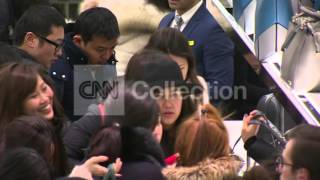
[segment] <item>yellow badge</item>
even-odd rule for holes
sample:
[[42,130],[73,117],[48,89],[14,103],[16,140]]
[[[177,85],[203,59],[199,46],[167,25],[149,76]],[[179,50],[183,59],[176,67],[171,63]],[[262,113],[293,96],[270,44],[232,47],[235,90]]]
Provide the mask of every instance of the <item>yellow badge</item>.
[[195,45],[195,41],[193,40],[189,40],[188,42],[189,46],[194,46]]

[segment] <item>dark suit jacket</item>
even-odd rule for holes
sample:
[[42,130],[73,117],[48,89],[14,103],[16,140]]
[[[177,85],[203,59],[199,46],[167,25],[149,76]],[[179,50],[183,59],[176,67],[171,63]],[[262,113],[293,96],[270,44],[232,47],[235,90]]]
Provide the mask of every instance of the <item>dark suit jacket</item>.
[[[196,12],[190,20],[187,25],[183,30],[182,33],[186,36],[189,41],[193,41],[194,45],[192,46],[193,50],[196,60],[197,70],[199,75],[203,76],[209,84],[209,90],[211,102],[218,103],[222,98],[217,96],[217,89],[223,86],[232,86],[234,77],[234,70],[233,51],[234,47],[233,43],[227,36],[227,35],[208,11],[205,6],[205,1],[201,6]],[[166,16],[162,19],[159,26],[160,28],[169,27],[171,23],[174,18],[174,11]],[[225,96],[229,93],[224,93]]]

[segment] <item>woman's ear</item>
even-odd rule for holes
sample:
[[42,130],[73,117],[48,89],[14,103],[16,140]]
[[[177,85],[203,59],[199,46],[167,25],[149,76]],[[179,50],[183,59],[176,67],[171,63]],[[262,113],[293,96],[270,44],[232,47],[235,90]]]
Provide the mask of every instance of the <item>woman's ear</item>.
[[296,170],[296,176],[297,180],[310,180],[310,175],[309,171],[305,168],[300,168]]

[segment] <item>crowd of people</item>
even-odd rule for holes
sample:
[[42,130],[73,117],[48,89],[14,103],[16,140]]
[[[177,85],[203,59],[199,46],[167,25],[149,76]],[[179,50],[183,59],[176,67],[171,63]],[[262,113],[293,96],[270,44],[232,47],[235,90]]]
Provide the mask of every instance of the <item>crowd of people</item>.
[[[287,143],[283,150],[266,142],[257,135],[260,125],[250,123],[256,119],[257,112],[253,111],[244,116],[241,136],[248,154],[261,165],[240,175],[244,162],[230,147],[229,136],[224,120],[225,94],[215,95],[222,89],[234,86],[234,45],[206,8],[204,0],[177,0],[159,1],[155,0],[143,1],[144,6],[152,6],[163,18],[151,18],[158,27],[151,26],[145,27],[145,23],[131,22],[121,16],[127,12],[116,13],[114,4],[101,1],[91,1],[82,6],[83,10],[73,24],[66,24],[63,16],[47,2],[36,1],[17,18],[15,25],[4,30],[13,29],[12,37],[1,38],[0,51],[0,179],[6,180],[35,179],[43,180],[62,179],[151,179],[192,179],[214,180],[245,179],[320,180],[319,157],[316,153],[320,151],[320,128],[306,124],[298,125],[287,134]],[[130,46],[125,46],[129,31],[132,37],[141,36],[137,43],[130,38]],[[117,74],[117,63],[125,64],[124,73]],[[103,82],[97,87],[94,82]],[[163,14],[171,9],[167,16]],[[122,54],[118,60],[118,51]]]

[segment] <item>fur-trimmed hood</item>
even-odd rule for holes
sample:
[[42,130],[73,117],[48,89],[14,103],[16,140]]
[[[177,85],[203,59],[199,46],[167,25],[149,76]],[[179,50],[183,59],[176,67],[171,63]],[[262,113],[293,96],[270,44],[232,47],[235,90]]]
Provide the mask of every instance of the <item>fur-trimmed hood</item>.
[[230,156],[221,157],[216,159],[211,159],[209,158],[199,163],[195,166],[187,167],[168,167],[162,170],[165,177],[169,180],[222,180],[224,176],[231,175],[235,175],[238,173],[242,166],[242,161],[239,156],[234,155],[230,155]]

